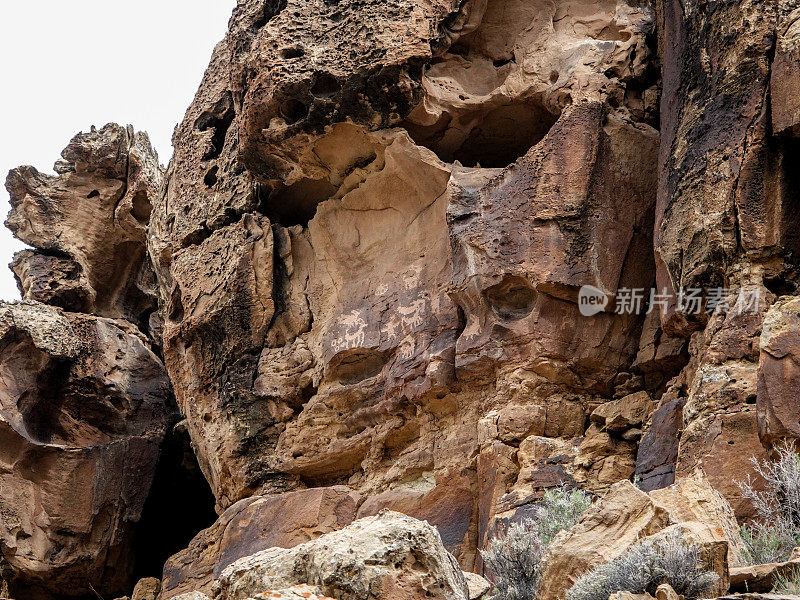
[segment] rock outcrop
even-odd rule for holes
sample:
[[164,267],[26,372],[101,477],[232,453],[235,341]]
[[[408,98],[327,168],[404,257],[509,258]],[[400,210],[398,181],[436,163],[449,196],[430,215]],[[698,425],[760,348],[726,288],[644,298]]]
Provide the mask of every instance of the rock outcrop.
[[14,599],[41,598],[45,592],[76,596],[90,592],[90,584],[103,593],[114,592],[127,585],[134,563],[131,541],[152,481],[162,441],[172,415],[169,401],[171,392],[165,369],[141,333],[129,323],[67,312],[38,304],[0,304],[0,516],[0,551],[12,572],[9,582]]
[[237,560],[271,548],[290,548],[345,527],[355,520],[362,498],[344,486],[296,491],[280,495],[255,497],[242,500],[225,511],[215,524],[199,533],[186,550],[171,557],[164,568],[163,590],[160,599],[165,600],[189,592],[199,592],[211,595],[214,582],[228,566]]
[[12,266],[25,302],[0,305],[0,554],[7,591],[16,600],[79,597],[94,593],[110,595],[131,588],[137,563],[135,544],[137,524],[142,517],[160,457],[162,441],[177,416],[170,382],[158,352],[161,342],[154,273],[148,259],[146,240],[151,208],[161,191],[163,171],[146,135],[114,124],[74,137],[55,166],[56,176],[43,174],[30,166],[12,170],[6,184],[13,205],[6,224],[19,239],[35,247],[17,254]]
[[[425,594],[454,599],[487,593],[477,578],[470,593],[459,570],[483,572],[480,550],[514,523],[531,518],[547,490],[572,485],[602,498],[572,531],[559,537],[543,571],[542,599],[559,598],[578,573],[617,554],[639,538],[681,529],[703,546],[704,559],[720,576],[720,595],[739,553],[735,522],[754,515],[737,484],[782,441],[800,439],[796,398],[800,391],[798,187],[793,167],[800,133],[798,4],[793,0],[580,0],[239,0],[189,110],[174,132],[174,158],[164,171],[145,134],[113,124],[75,136],[49,176],[27,166],[13,170],[6,181],[12,208],[6,224],[29,246],[11,264],[25,302],[0,306],[0,591],[24,600],[132,593],[134,580],[160,574],[160,600],[318,595],[353,599]],[[219,518],[158,549],[156,568],[137,558],[134,534],[147,502],[170,502],[168,493],[149,491],[169,431],[191,438],[181,449],[206,479]],[[346,582],[334,574],[350,555],[364,577]],[[409,539],[426,547],[421,564],[414,563]],[[378,544],[380,523],[397,535]],[[189,543],[158,572],[162,557]],[[395,547],[376,563],[364,556]]]
[[99,130],[77,135],[62,153],[62,157],[55,165],[56,177],[41,173],[32,167],[20,167],[9,174],[6,184],[12,207],[6,225],[21,240],[37,250],[18,253],[12,266],[24,299],[59,306],[66,310],[128,320],[149,331],[151,316],[156,317],[155,279],[147,257],[146,232],[153,204],[161,193],[163,173],[146,133],[134,133],[134,128],[111,124]]
[[712,488],[704,473],[699,471],[676,485],[646,494],[627,481],[615,484],[606,496],[592,506],[575,527],[558,535],[548,550],[541,567],[541,578],[537,595],[538,600],[558,600],[573,585],[576,579],[596,566],[620,555],[643,537],[662,536],[678,528],[683,537],[699,545],[709,570],[716,572],[720,578],[715,588],[716,593],[725,593],[729,586],[729,567],[743,565],[742,543],[733,511],[723,497]]

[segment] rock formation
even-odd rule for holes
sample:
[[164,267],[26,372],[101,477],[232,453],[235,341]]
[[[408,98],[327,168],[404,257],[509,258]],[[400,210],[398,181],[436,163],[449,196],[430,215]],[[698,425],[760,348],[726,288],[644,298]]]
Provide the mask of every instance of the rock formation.
[[[468,598],[461,570],[483,573],[480,549],[510,526],[532,516],[547,489],[575,485],[604,500],[561,543],[563,561],[549,561],[541,597],[556,600],[573,574],[680,522],[720,568],[720,594],[726,593],[734,522],[752,517],[754,510],[737,485],[781,441],[798,439],[798,194],[792,166],[800,133],[797,3],[792,0],[563,0],[240,0],[187,113],[174,132],[174,158],[163,170],[145,135],[114,124],[75,136],[50,175],[20,166],[7,179],[12,208],[6,225],[29,246],[11,263],[25,302],[0,306],[0,517],[0,581],[17,600],[62,600],[92,593],[132,595],[134,578],[145,577],[140,546],[145,501],[181,504],[151,487],[157,465],[182,431],[214,499],[217,523],[199,522],[162,569],[159,598],[371,597],[396,584],[411,596],[432,585],[418,565],[394,566],[369,597],[300,569],[285,577],[259,559],[298,565],[334,538],[357,554],[367,542],[352,534],[396,511],[431,524],[423,556],[448,572],[435,597]],[[586,528],[612,514],[615,528],[598,536]]]

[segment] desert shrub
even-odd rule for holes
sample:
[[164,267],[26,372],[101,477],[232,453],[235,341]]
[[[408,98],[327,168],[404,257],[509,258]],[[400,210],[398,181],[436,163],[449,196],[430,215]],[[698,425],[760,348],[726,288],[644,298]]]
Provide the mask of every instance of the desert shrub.
[[777,458],[772,461],[760,461],[751,458],[755,471],[765,480],[766,488],[764,492],[754,489],[751,478],[738,483],[744,497],[751,500],[756,511],[757,520],[742,532],[748,558],[752,564],[781,561],[788,559],[794,547],[800,545],[800,455],[796,452],[794,444],[785,443],[777,448]]
[[776,577],[772,591],[775,593],[787,595],[800,595],[800,569],[796,569],[788,575],[784,575],[780,574]]
[[633,545],[623,554],[607,563],[600,565],[577,580],[573,587],[567,593],[566,600],[607,600],[611,594],[621,591],[627,591],[637,594],[649,593],[654,596],[657,587],[663,583],[669,583],[678,594],[689,600],[701,597],[711,589],[718,579],[718,574],[701,570],[698,566],[699,548],[682,540],[679,532],[675,531],[662,538],[656,539],[646,538]]
[[744,544],[744,558],[748,564],[752,565],[783,561],[787,556],[787,547],[790,553],[794,543],[788,544],[775,527],[760,523],[740,526],[740,534]]
[[497,600],[532,600],[536,594],[539,576],[539,565],[545,549],[540,539],[536,520],[529,519],[523,522],[511,525],[506,536],[502,538],[494,538],[489,544],[487,550],[482,551],[482,556],[489,571],[494,575]]
[[537,512],[537,519],[538,531],[541,542],[547,547],[559,532],[572,528],[579,521],[581,516],[591,505],[591,499],[583,490],[576,489],[556,488],[545,493],[543,504]]
[[505,537],[494,538],[485,550],[481,553],[487,568],[494,578],[495,592],[495,600],[532,600],[536,595],[540,573],[540,563],[546,549],[558,533],[574,526],[591,503],[589,496],[580,490],[572,490],[562,487],[547,492],[544,497],[541,506],[537,507],[534,518],[511,525]]

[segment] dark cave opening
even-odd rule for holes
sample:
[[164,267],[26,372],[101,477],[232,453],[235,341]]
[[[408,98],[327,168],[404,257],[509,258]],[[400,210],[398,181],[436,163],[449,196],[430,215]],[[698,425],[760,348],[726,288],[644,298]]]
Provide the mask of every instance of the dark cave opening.
[[164,441],[160,458],[149,496],[145,504],[140,522],[136,528],[132,554],[136,557],[133,583],[144,577],[161,578],[164,564],[170,556],[186,548],[193,537],[216,521],[215,499],[207,482],[201,471],[190,442],[188,431],[183,421],[171,428]]

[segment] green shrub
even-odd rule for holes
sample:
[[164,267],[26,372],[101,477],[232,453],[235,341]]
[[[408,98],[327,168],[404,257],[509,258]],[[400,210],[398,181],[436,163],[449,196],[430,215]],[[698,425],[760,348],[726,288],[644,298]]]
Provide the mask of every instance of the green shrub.
[[[787,544],[775,527],[758,523],[740,526],[740,534],[744,543],[744,558],[748,564],[752,565],[776,562],[781,562],[787,557]],[[789,547],[788,552],[792,552]]]
[[538,510],[537,519],[539,537],[546,548],[559,532],[570,529],[579,521],[581,516],[591,505],[591,498],[584,492],[578,489],[568,490],[564,487],[546,491],[543,501],[543,506]]
[[494,600],[533,600],[537,591],[540,572],[540,563],[546,549],[560,531],[569,529],[579,521],[582,514],[591,504],[589,496],[580,490],[571,490],[564,487],[546,492],[541,505],[536,509],[534,518],[510,526],[506,536],[493,539],[481,554],[488,570],[494,578],[495,592]]
[[643,539],[632,546],[623,554],[607,563],[600,565],[580,578],[567,593],[566,600],[607,600],[611,594],[621,591],[627,591],[637,594],[649,593],[654,596],[657,587],[663,583],[669,583],[678,594],[689,600],[697,599],[709,591],[719,578],[716,573],[702,571],[698,566],[699,547],[682,541],[679,532],[674,532],[661,539]]

